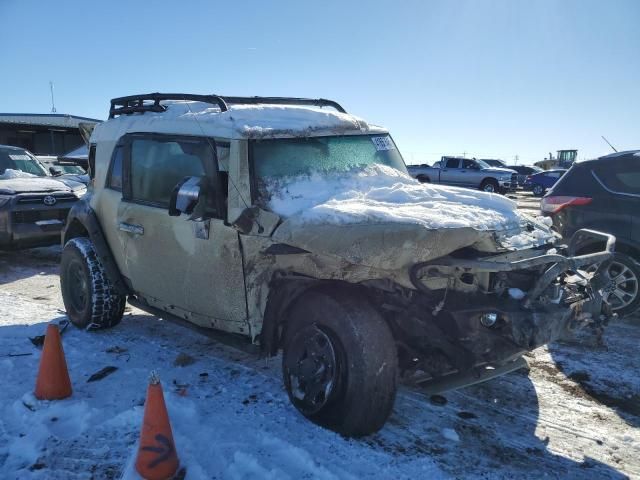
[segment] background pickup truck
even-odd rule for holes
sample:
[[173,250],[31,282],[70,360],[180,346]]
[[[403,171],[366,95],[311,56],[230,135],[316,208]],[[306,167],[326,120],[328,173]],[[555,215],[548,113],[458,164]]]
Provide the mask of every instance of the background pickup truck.
[[441,161],[434,163],[433,167],[426,165],[407,166],[409,173],[415,178],[424,183],[428,182],[463,187],[476,188],[488,192],[504,192],[515,189],[517,185],[517,173],[511,169],[491,167],[482,160],[454,157],[442,157]]

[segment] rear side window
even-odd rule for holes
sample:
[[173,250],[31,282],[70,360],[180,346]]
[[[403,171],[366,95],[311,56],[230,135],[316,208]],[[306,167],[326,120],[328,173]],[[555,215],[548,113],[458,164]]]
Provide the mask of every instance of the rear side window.
[[167,208],[174,188],[181,180],[188,176],[205,176],[205,157],[213,155],[209,143],[198,139],[190,140],[150,139],[134,139],[131,143],[130,182],[132,199],[138,201],[160,207]]
[[640,195],[640,161],[635,161],[631,159],[626,159],[621,161],[617,161],[601,162],[593,168],[593,173],[602,184],[608,189],[614,192]]
[[108,187],[112,189],[122,191],[122,175],[123,153],[123,146],[117,146],[114,151],[110,170],[108,183]]
[[458,168],[459,164],[459,160],[457,159],[447,159],[445,166],[445,168]]
[[96,146],[95,144],[91,144],[89,148],[88,161],[88,174],[92,180],[95,176],[95,162],[96,150]]

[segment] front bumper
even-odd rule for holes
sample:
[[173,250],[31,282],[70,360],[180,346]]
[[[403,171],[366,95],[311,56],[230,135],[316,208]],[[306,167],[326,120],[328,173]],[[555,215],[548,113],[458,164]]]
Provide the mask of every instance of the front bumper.
[[69,194],[52,194],[57,200],[56,204],[51,206],[44,205],[39,198],[43,195],[18,195],[0,209],[0,249],[18,249],[59,244],[62,230],[65,224],[67,215],[71,204],[77,201],[77,197]]
[[[421,283],[419,272],[436,267],[444,267],[450,271],[466,274],[488,272],[509,281],[510,275],[527,279],[528,286],[522,299],[512,298],[507,292],[508,283],[501,293],[449,291],[444,298],[440,313],[422,320],[422,328],[430,328],[429,337],[441,336],[437,349],[446,359],[448,366],[435,375],[428,376],[430,380],[452,375],[467,377],[469,373],[485,366],[499,367],[507,365],[523,353],[557,340],[578,329],[589,327],[600,333],[611,316],[610,308],[603,302],[600,291],[605,282],[603,273],[613,255],[616,237],[591,230],[583,229],[576,232],[566,248],[566,255],[552,253],[514,261],[506,261],[499,256],[480,260],[446,257],[415,265],[410,272],[412,284],[432,298],[435,294]],[[583,243],[595,239],[607,244],[603,251],[582,255],[575,254]],[[599,265],[591,279],[575,274],[594,264]],[[431,339],[425,337],[425,345],[432,347]],[[485,321],[489,314],[493,322]]]

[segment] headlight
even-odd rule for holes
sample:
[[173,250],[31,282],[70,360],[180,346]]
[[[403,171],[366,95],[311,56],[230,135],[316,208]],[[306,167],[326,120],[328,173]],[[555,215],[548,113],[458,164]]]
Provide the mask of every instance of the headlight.
[[4,206],[5,204],[9,203],[12,198],[12,196],[10,196],[0,195],[0,207]]
[[84,196],[87,192],[87,188],[86,187],[84,188],[78,188],[73,191],[74,194],[80,198]]

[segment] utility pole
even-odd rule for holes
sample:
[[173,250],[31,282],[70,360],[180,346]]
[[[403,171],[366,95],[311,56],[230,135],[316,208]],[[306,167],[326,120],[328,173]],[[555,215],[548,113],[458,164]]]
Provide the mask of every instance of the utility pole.
[[518,165],[519,159],[519,155],[515,155],[514,159],[515,161],[515,165]]
[[49,82],[50,86],[51,102],[52,106],[51,113],[56,113],[56,110],[54,100],[54,86],[52,81]]

